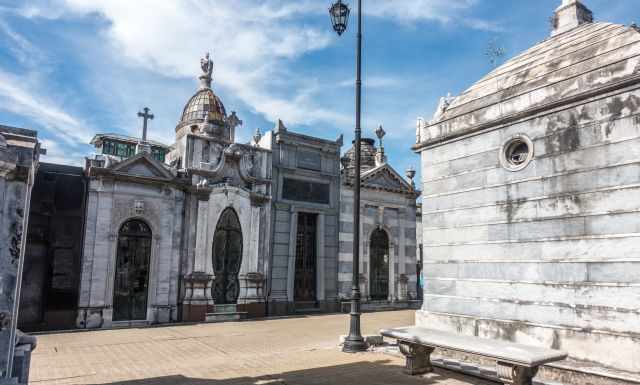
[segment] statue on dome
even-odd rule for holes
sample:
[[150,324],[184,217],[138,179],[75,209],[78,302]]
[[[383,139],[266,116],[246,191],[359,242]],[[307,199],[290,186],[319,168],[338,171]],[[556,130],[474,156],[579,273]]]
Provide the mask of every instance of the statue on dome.
[[210,78],[212,77],[213,67],[213,62],[210,57],[210,53],[208,52],[207,52],[204,59],[203,57],[201,60],[201,68],[205,76],[207,76]]

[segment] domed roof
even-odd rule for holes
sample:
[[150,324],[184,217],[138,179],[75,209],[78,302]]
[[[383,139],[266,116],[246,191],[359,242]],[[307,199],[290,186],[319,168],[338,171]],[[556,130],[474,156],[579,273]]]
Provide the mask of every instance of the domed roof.
[[194,95],[193,95],[184,108],[179,124],[177,126],[176,130],[186,125],[201,123],[208,117],[209,121],[223,123],[227,115],[225,108],[221,100],[214,93],[210,88],[202,88]]
[[[493,71],[455,98],[443,98],[432,120],[420,132],[418,147],[522,118],[589,95],[630,79],[636,76],[636,68],[640,68],[640,34],[637,27],[598,22],[586,22],[578,26],[554,35],[511,59]],[[581,3],[573,2],[571,6]]]
[[[373,168],[376,166],[375,161],[375,155],[376,151],[374,139],[366,138],[362,138],[360,144],[361,142],[361,172],[363,172]],[[353,146],[348,150],[347,150],[344,156],[349,159],[349,163],[347,167],[349,169],[355,168],[355,146]],[[351,143],[355,145],[355,140]]]

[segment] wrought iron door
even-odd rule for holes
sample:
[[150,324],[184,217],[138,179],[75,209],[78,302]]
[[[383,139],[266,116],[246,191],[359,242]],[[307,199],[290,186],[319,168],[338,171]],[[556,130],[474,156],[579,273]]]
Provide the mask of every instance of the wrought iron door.
[[294,301],[316,301],[316,268],[317,264],[316,249],[317,214],[298,213],[298,218],[296,244],[296,261],[295,268]]
[[213,287],[213,297],[216,304],[233,304],[237,303],[240,289],[238,275],[240,270],[242,259],[242,233],[238,217],[233,209],[227,208],[222,214],[220,219],[217,225],[213,243],[213,266],[215,274],[215,281]]
[[116,263],[114,288],[113,321],[143,320],[147,319],[147,306],[149,271],[152,234],[147,224],[139,220],[131,220],[123,224],[119,232],[118,241]]
[[386,232],[379,229],[374,231],[371,237],[370,250],[370,297],[374,300],[387,300],[389,295],[389,240]]

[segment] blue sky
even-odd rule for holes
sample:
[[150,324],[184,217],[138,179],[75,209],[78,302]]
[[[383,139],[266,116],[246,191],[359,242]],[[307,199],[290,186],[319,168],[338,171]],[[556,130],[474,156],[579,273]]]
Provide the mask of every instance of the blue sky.
[[[157,117],[150,125],[150,138],[170,143],[183,106],[196,89],[200,56],[211,50],[215,64],[214,89],[229,111],[235,110],[245,123],[238,133],[238,141],[248,141],[254,129],[269,130],[280,117],[291,130],[333,139],[344,133],[346,143],[351,143],[354,122],[355,12],[348,32],[339,38],[331,29],[327,11],[332,0],[135,0],[0,0],[0,124],[36,129],[49,152],[44,161],[78,164],[92,151],[87,141],[97,132],[114,132],[139,136],[141,124],[135,113],[147,105]],[[414,141],[416,117],[431,118],[440,96],[460,93],[493,68],[484,53],[491,39],[507,50],[505,60],[549,36],[549,18],[561,0],[364,0],[365,14],[363,120],[364,135],[372,137],[374,128],[381,123],[387,132],[385,144],[391,164],[401,172],[409,166],[419,167],[419,158],[409,150]],[[628,24],[640,18],[637,0],[584,0],[598,20]]]

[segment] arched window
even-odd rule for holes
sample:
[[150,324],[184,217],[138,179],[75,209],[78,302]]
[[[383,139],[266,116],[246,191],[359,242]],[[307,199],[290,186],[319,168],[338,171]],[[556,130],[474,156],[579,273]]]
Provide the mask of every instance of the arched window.
[[119,230],[118,239],[114,287],[113,321],[143,320],[147,319],[147,309],[148,287],[152,234],[151,230],[147,224],[140,220],[134,219],[124,223]]
[[231,208],[226,208],[222,214],[217,224],[213,242],[213,249],[212,262],[215,275],[215,281],[212,290],[213,297],[216,304],[236,304],[239,294],[239,282],[238,275],[241,267],[242,257],[242,233],[240,223],[236,212]]
[[372,233],[370,241],[370,296],[372,300],[387,300],[389,295],[389,239],[387,234],[384,230],[378,229]]

